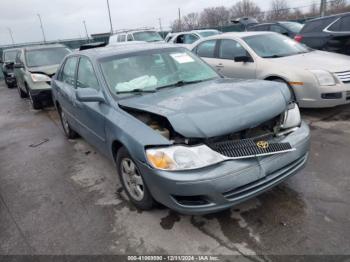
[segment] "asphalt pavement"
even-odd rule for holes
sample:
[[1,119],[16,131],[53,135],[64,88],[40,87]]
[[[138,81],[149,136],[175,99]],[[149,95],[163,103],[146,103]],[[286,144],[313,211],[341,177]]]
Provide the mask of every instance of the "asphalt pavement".
[[160,206],[151,211],[143,212],[136,209],[129,203],[121,189],[114,165],[82,139],[68,140],[64,136],[56,111],[52,108],[38,111],[32,110],[29,101],[20,99],[16,89],[8,89],[0,81],[0,254],[78,254],[83,255],[112,254],[183,254],[241,255],[248,260],[264,259],[264,255],[302,255],[325,254],[329,255],[350,254],[350,105],[329,109],[302,110],[303,117],[311,124],[312,136],[310,159],[305,169],[279,186],[257,197],[223,212],[204,216],[189,216],[181,215]]

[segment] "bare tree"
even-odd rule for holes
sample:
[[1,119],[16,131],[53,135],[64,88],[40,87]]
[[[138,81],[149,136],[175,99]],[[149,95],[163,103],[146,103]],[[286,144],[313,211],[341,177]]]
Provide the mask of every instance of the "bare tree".
[[249,17],[257,17],[261,14],[261,10],[259,6],[258,6],[251,0],[241,0],[235,4],[230,10],[231,16],[232,18]]
[[191,30],[195,29],[200,28],[200,17],[198,13],[192,13],[185,15],[183,19],[184,25],[184,30]]
[[290,16],[290,18],[297,19],[303,18],[304,16],[303,12],[298,8],[294,8],[293,12]]
[[267,15],[267,19],[271,21],[274,20],[282,20],[287,19],[290,14],[290,9],[286,1],[287,0],[273,0],[271,3],[271,10],[269,11]]
[[218,7],[208,8],[207,8],[202,11],[200,17],[200,21],[201,27],[211,27],[222,26],[228,24],[230,16],[230,12],[223,6]]
[[318,4],[314,2],[310,7],[310,9],[308,13],[307,14],[308,17],[313,17],[318,16],[320,12],[320,8]]
[[347,3],[347,1],[345,0],[333,0],[328,3],[327,4],[327,14],[333,14],[340,13],[346,11]]
[[185,29],[185,26],[182,19],[180,22],[179,19],[177,19],[175,20],[171,23],[170,27],[173,33],[174,32],[178,32],[183,30],[184,27]]

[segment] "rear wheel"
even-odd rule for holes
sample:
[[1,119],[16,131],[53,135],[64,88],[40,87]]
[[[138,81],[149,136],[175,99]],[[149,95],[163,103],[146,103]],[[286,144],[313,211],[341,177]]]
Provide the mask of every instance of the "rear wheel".
[[60,117],[61,123],[65,134],[68,139],[74,139],[78,137],[79,136],[71,127],[67,119],[65,112],[60,108],[58,108],[58,110]]
[[145,210],[149,210],[154,206],[155,202],[149,191],[147,186],[135,162],[130,155],[126,149],[126,148],[122,147],[118,152],[116,161],[117,163],[117,169],[119,176],[121,182],[124,189],[130,200],[137,208]]

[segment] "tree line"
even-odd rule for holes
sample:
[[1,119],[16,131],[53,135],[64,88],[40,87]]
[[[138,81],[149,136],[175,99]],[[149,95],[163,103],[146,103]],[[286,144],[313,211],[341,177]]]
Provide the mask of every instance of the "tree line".
[[[230,8],[223,6],[221,6],[206,8],[200,12],[196,12],[190,13],[172,22],[171,26],[172,32],[181,31],[186,31],[201,28],[217,27],[229,25],[231,20],[243,17],[254,17],[260,22],[276,21],[281,20],[296,20],[316,17],[320,15],[320,4],[314,3],[308,6],[295,7],[291,8],[286,0],[272,0],[270,4],[270,8],[268,11],[264,11],[252,0],[241,0]],[[345,12],[350,12],[350,4],[347,3],[347,0],[328,0],[326,6],[326,13],[327,15]],[[304,11],[306,7],[308,10]]]

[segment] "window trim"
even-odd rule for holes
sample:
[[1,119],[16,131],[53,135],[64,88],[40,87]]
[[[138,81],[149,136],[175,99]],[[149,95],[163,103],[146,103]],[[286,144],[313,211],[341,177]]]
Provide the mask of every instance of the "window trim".
[[[72,86],[73,89],[77,89],[76,87],[77,71],[78,66],[80,57],[79,55],[73,55],[66,57],[66,58],[62,64],[62,65],[59,70],[56,80],[62,83],[67,84],[70,86]],[[78,61],[75,67],[74,78],[74,84],[73,86],[68,84],[68,83],[62,81],[62,79],[60,79],[63,72],[65,66],[69,58],[77,58]]]
[[219,59],[232,61],[236,63],[234,60],[234,59],[223,58],[219,57],[220,53],[220,49],[222,40],[227,40],[234,41],[238,43],[245,49],[247,53],[250,57],[252,59],[251,63],[255,63],[255,62],[254,58],[246,47],[240,42],[235,39],[227,38],[223,38],[221,39],[217,39],[219,40],[217,44],[218,45],[217,48],[217,54],[215,58]]

